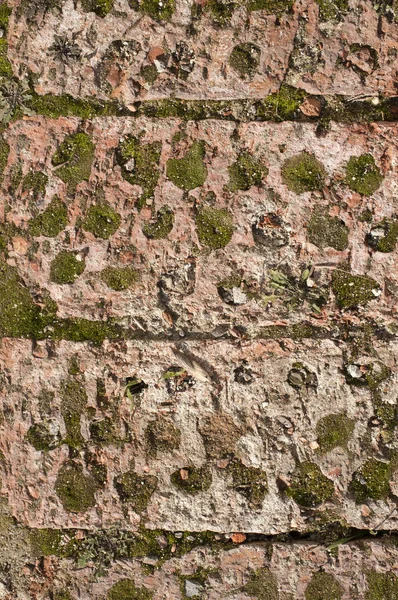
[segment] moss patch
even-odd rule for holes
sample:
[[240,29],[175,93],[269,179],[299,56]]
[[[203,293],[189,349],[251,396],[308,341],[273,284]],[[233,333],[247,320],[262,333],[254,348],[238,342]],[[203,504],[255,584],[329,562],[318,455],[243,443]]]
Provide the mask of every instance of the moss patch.
[[319,13],[321,21],[335,20],[341,20],[348,11],[348,0],[315,0],[319,6]]
[[247,152],[242,152],[238,157],[236,162],[229,166],[228,169],[230,179],[228,187],[231,191],[242,190],[249,190],[253,185],[260,186],[263,180],[268,174],[268,168],[259,160]]
[[104,17],[112,10],[113,4],[113,0],[81,0],[82,7],[85,12],[95,12],[99,17]]
[[219,249],[225,247],[231,240],[234,230],[232,215],[226,210],[204,206],[199,209],[196,218],[197,235],[200,243],[212,249]]
[[286,493],[299,505],[310,508],[320,505],[332,497],[334,493],[334,487],[333,482],[324,475],[317,464],[309,462],[303,462],[297,468],[291,480],[291,484]]
[[301,90],[285,85],[281,85],[279,92],[269,95],[259,103],[257,110],[257,114],[261,119],[268,120],[282,121],[295,119],[301,105],[305,98],[305,93]]
[[75,379],[70,378],[61,384],[60,394],[62,400],[61,409],[61,413],[65,423],[66,431],[66,437],[65,442],[72,448],[80,448],[85,441],[81,433],[81,416],[86,411],[87,403],[87,396],[84,384]]
[[141,513],[146,509],[150,501],[152,495],[155,491],[157,487],[158,481],[157,476],[138,474],[131,470],[115,478],[114,485],[119,496],[122,502],[131,504],[136,513]]
[[60,284],[73,284],[76,278],[84,272],[85,268],[85,263],[84,259],[79,260],[75,252],[71,252],[63,250],[52,260],[50,267],[50,280],[55,283]]
[[195,494],[203,491],[207,491],[210,487],[212,482],[212,476],[210,471],[205,467],[183,467],[185,468],[179,469],[172,474],[170,478],[172,484],[184,492],[190,494]]
[[214,414],[203,419],[200,424],[199,431],[202,437],[207,455],[211,458],[221,458],[230,455],[234,453],[236,443],[242,434],[241,428],[237,426],[229,415],[225,414]]
[[322,453],[325,453],[337,447],[346,448],[348,442],[352,436],[355,424],[353,420],[348,418],[346,414],[342,413],[331,414],[324,417],[319,420],[316,426],[317,439]]
[[339,600],[343,597],[344,590],[335,577],[331,574],[320,571],[314,574],[310,582],[305,591],[305,596],[306,600]]
[[268,14],[279,16],[283,13],[290,11],[294,3],[294,0],[248,0],[246,4],[248,11],[264,10]]
[[366,573],[368,588],[365,595],[365,600],[398,600],[398,578],[393,572],[379,573],[374,571],[370,571]]
[[91,232],[96,238],[107,239],[116,232],[120,225],[121,217],[107,202],[102,201],[90,206],[88,210],[87,216],[83,224],[83,228],[87,231]]
[[276,577],[267,567],[264,567],[251,574],[248,582],[243,588],[245,593],[250,596],[262,600],[278,600],[279,598],[278,585]]
[[238,45],[234,47],[229,58],[229,63],[233,70],[238,74],[240,78],[252,78],[259,67],[261,52],[259,47],[252,43],[247,42]]
[[32,549],[34,556],[41,557],[45,556],[58,555],[60,554],[62,546],[62,531],[57,529],[32,529],[30,532],[30,538],[32,546]]
[[95,494],[98,488],[97,483],[93,477],[84,474],[81,466],[73,463],[62,465],[55,484],[55,489],[65,510],[69,512],[79,513],[83,513],[96,505]]
[[148,590],[144,588],[139,588],[135,586],[134,582],[130,579],[122,579],[113,586],[108,592],[106,598],[108,600],[149,600],[153,597],[153,593]]
[[9,17],[10,17],[12,11],[12,7],[8,7],[6,3],[2,3],[0,6],[0,28],[3,34],[0,40],[0,76],[5,77],[11,77],[13,72],[11,64],[8,58],[8,45],[7,38]]
[[129,266],[125,267],[112,267],[108,266],[102,271],[100,275],[102,281],[110,288],[116,291],[122,291],[130,288],[133,284],[137,282],[138,278],[138,274],[136,270]]
[[340,308],[351,308],[366,304],[377,297],[377,292],[380,288],[379,284],[374,279],[364,276],[354,275],[337,269],[333,272],[332,281],[332,289],[336,297],[337,303]]
[[394,251],[395,249],[398,237],[398,222],[394,220],[384,219],[374,227],[371,230],[366,237],[366,243],[376,251],[387,253]]
[[205,141],[196,139],[184,157],[180,159],[169,159],[167,163],[166,173],[168,178],[178,187],[188,191],[202,186],[207,178],[207,170],[203,162],[205,155]]
[[156,214],[156,218],[155,222],[147,223],[143,225],[142,230],[145,236],[149,239],[162,239],[167,237],[172,230],[174,225],[174,213],[172,209],[167,206],[163,206]]
[[42,451],[47,452],[57,447],[60,443],[60,439],[59,435],[51,431],[50,423],[45,422],[41,422],[31,426],[28,431],[26,436],[26,440],[38,451]]
[[97,420],[91,423],[89,428],[90,430],[90,436],[94,443],[101,446],[118,445],[120,442],[116,430],[115,422],[110,417],[106,417],[100,420]]
[[282,167],[282,179],[284,184],[292,191],[297,194],[318,190],[322,190],[325,181],[326,173],[324,166],[316,159],[314,155],[307,152],[303,152],[286,160]]
[[73,194],[76,190],[77,185],[83,181],[88,181],[90,176],[94,155],[95,147],[89,136],[84,133],[75,133],[77,134],[68,135],[60,145],[58,149],[53,156],[52,163],[55,168],[54,170],[58,177],[66,183],[68,193]]
[[369,499],[379,500],[387,498],[391,492],[389,482],[392,473],[390,464],[379,461],[375,459],[371,459],[366,462],[354,473],[349,489],[359,504]]
[[348,186],[354,191],[366,196],[370,196],[378,190],[383,180],[381,173],[375,162],[373,156],[369,154],[364,154],[358,157],[351,157],[346,168],[346,176],[345,180]]
[[[10,149],[9,145],[5,139],[1,134],[0,137],[0,184],[2,183],[3,179],[3,174],[5,169],[7,165]],[[1,42],[1,37],[0,40]]]
[[60,232],[64,230],[68,222],[67,215],[67,206],[56,196],[55,196],[45,210],[40,214],[30,220],[28,226],[30,234],[34,236],[56,237]]
[[46,187],[48,183],[48,176],[44,173],[40,171],[36,172],[32,171],[29,171],[23,180],[22,185],[22,190],[25,192],[29,191],[35,199],[39,198],[40,196],[44,196],[46,191]]
[[267,476],[265,472],[258,468],[245,466],[240,460],[235,458],[229,464],[226,470],[232,477],[233,489],[246,498],[251,506],[255,508],[261,508],[264,498],[268,491],[268,487]]
[[173,14],[175,10],[175,0],[129,0],[130,7],[136,10],[140,10],[140,11],[156,20],[166,20],[170,19]]
[[349,230],[342,220],[336,217],[332,217],[323,209],[316,208],[313,213],[307,227],[307,233],[309,241],[320,248],[331,247],[339,251],[345,250],[348,246],[348,236]]
[[148,450],[148,452],[151,456],[155,456],[159,453],[171,452],[174,449],[178,449],[181,441],[181,431],[174,425],[172,421],[166,418],[158,417],[157,419],[149,423],[145,431],[145,438]]
[[206,7],[213,21],[217,24],[222,27],[228,25],[230,21],[234,11],[238,3],[235,1],[209,0]]
[[143,144],[139,138],[130,135],[120,140],[116,153],[116,160],[121,167],[122,175],[127,181],[133,185],[139,185],[142,189],[142,193],[139,204],[144,205],[146,199],[153,197],[154,191],[158,182],[160,172],[159,167],[162,146],[161,142],[153,142],[149,144]]

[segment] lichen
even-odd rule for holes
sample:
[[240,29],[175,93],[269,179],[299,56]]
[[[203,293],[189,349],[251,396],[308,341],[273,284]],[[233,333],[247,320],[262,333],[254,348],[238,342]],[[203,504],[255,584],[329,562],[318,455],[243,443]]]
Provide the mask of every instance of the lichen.
[[393,252],[395,249],[398,237],[398,223],[396,220],[384,219],[374,226],[366,236],[366,243],[376,251],[386,253]]
[[198,211],[196,217],[196,223],[198,239],[201,244],[213,250],[225,247],[230,241],[234,231],[234,227],[232,215],[226,210],[216,208],[209,206],[203,206]]
[[346,169],[346,176],[345,180],[348,186],[353,190],[365,196],[370,196],[378,190],[383,180],[381,173],[375,162],[373,156],[369,154],[364,154],[357,157],[354,156],[349,159]]
[[94,155],[95,147],[89,136],[85,133],[75,133],[67,136],[61,144],[53,156],[52,163],[55,168],[54,171],[59,178],[67,184],[67,192],[71,194],[75,193],[78,184],[83,181],[88,181],[90,176]]
[[229,166],[228,169],[230,179],[228,187],[231,191],[242,190],[249,190],[253,185],[260,186],[263,180],[268,174],[268,168],[259,160],[247,152],[242,152],[238,157],[236,162]]
[[261,50],[257,45],[249,42],[245,42],[234,47],[229,58],[229,63],[233,70],[243,79],[253,77],[259,66],[260,62]]
[[307,152],[303,152],[286,160],[282,167],[282,179],[284,184],[292,191],[297,194],[318,190],[322,190],[326,176],[326,172],[324,167],[321,162],[316,159],[314,155]]
[[398,578],[392,571],[381,573],[373,570],[367,572],[366,575],[368,588],[365,595],[365,600],[398,600]]
[[113,4],[113,0],[81,0],[82,7],[85,12],[95,12],[99,16],[103,18],[112,10]]
[[155,20],[169,20],[173,14],[175,10],[175,0],[129,0],[129,4],[134,10],[138,10],[147,15],[151,17]]
[[144,235],[149,239],[157,239],[155,240],[166,238],[172,230],[174,225],[174,213],[172,209],[166,205],[161,208],[156,214],[156,218],[154,222],[145,223],[142,228]]
[[348,246],[348,236],[349,230],[342,220],[336,217],[331,217],[326,210],[325,210],[316,207],[307,226],[307,233],[309,241],[320,248],[330,247],[340,251],[345,250]]
[[131,504],[136,513],[142,513],[147,507],[153,494],[157,488],[158,480],[154,475],[138,474],[131,468],[129,471],[115,478],[114,483],[115,488],[122,502]]
[[347,417],[347,414],[342,413],[328,415],[320,419],[317,423],[316,428],[317,438],[320,448],[320,452],[326,453],[337,447],[345,449],[353,433],[355,424],[353,420]]
[[286,492],[297,504],[309,508],[315,507],[329,500],[334,495],[334,487],[333,482],[324,475],[317,464],[309,462],[302,462],[296,469],[293,475],[290,486]]
[[142,143],[139,138],[130,135],[121,139],[118,147],[116,151],[116,159],[121,168],[122,175],[130,184],[141,186],[142,190],[142,194],[140,198],[140,207],[145,204],[146,199],[153,197],[154,192],[160,175],[159,162],[161,154],[162,146],[161,142],[154,142],[147,144]]
[[78,380],[73,378],[69,378],[61,384],[60,394],[61,396],[61,413],[64,420],[66,431],[66,436],[65,443],[71,448],[80,448],[84,442],[84,439],[81,433],[81,416],[86,411],[87,401],[87,394],[83,383]]
[[317,571],[313,576],[305,591],[305,596],[306,600],[340,600],[344,594],[344,590],[342,586],[332,574],[321,571]]
[[353,308],[362,305],[366,305],[369,301],[373,300],[377,297],[380,286],[375,280],[367,276],[353,275],[337,268],[333,273],[332,280],[332,289],[335,295],[337,303],[340,308]]
[[226,471],[232,478],[232,488],[247,499],[251,508],[261,508],[265,496],[268,492],[268,487],[267,476],[265,472],[259,468],[244,465],[241,460],[234,458],[229,464]]
[[201,492],[206,491],[210,488],[212,481],[212,476],[210,470],[206,467],[197,467],[184,467],[173,472],[170,478],[172,484],[179,489],[188,494],[195,494]]
[[68,222],[66,205],[56,196],[55,196],[43,212],[30,220],[28,225],[29,233],[34,236],[56,237],[60,232],[64,230]]
[[178,187],[187,191],[194,189],[203,185],[207,177],[207,170],[203,162],[205,155],[205,142],[202,140],[195,140],[192,145],[183,158],[177,159],[169,159],[167,163],[166,172],[168,178]]
[[268,567],[264,567],[250,574],[248,583],[245,585],[243,589],[246,594],[260,600],[279,600],[278,584],[275,576]]
[[170,452],[174,449],[178,449],[181,441],[181,432],[170,419],[158,416],[158,418],[148,424],[145,433],[145,438],[148,450],[148,454],[151,456],[157,456],[158,453],[163,453]]
[[84,513],[96,504],[95,494],[98,489],[97,483],[93,477],[84,474],[82,466],[71,462],[63,465],[60,469],[55,484],[55,490],[62,503],[64,509],[69,512],[78,513]]
[[361,503],[365,502],[369,499],[380,500],[387,498],[391,493],[390,484],[390,480],[392,472],[391,465],[375,459],[369,459],[354,473],[349,488],[350,492],[353,494],[357,502]]
[[53,282],[61,285],[66,284],[73,284],[76,278],[84,272],[85,268],[85,262],[83,258],[71,251],[61,250],[50,264],[50,280]]
[[154,593],[144,588],[140,588],[136,587],[134,582],[130,579],[122,579],[112,586],[108,592],[105,600],[151,600]]
[[83,223],[83,228],[93,234],[96,238],[107,239],[115,233],[120,225],[121,217],[106,201],[99,201],[89,207],[86,218]]
[[116,291],[122,291],[130,288],[133,284],[137,282],[138,278],[138,272],[133,268],[129,266],[123,267],[115,267],[107,266],[100,274],[101,280],[110,288]]
[[27,173],[22,182],[22,190],[25,192],[29,191],[34,198],[37,199],[41,196],[44,196],[48,182],[48,176],[44,172],[38,171],[36,172],[31,170]]

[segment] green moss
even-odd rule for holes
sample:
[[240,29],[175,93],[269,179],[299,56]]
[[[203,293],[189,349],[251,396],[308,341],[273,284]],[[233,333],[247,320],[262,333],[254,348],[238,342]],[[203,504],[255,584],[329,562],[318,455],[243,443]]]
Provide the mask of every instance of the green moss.
[[394,573],[390,572],[380,573],[373,570],[366,573],[368,588],[365,595],[365,600],[398,600],[398,578]]
[[284,184],[292,191],[297,194],[318,190],[322,190],[325,182],[326,172],[322,164],[316,159],[314,155],[307,152],[303,152],[286,160],[282,167],[282,179]]
[[103,419],[95,421],[90,424],[90,436],[93,441],[98,445],[107,445],[105,446],[114,445],[112,446],[118,445],[120,441],[117,434],[115,424],[113,420],[108,417],[103,418]]
[[348,0],[316,0],[319,6],[319,12],[321,21],[336,20],[342,20],[343,16],[347,13],[348,9]]
[[57,176],[67,184],[67,192],[72,195],[76,190],[78,184],[83,181],[88,181],[90,176],[94,155],[95,147],[89,136],[85,133],[75,133],[77,134],[68,135],[60,145],[58,149],[53,156],[52,163],[55,168],[54,170]]
[[228,167],[229,176],[230,176],[229,188],[231,191],[242,190],[249,190],[253,185],[260,186],[263,180],[268,174],[268,168],[260,161],[247,152],[242,152],[238,157],[237,161]]
[[66,431],[66,438],[64,441],[72,448],[78,448],[83,445],[84,439],[81,433],[81,416],[86,411],[87,405],[87,396],[84,384],[75,379],[70,378],[62,383],[60,391],[61,399],[61,413],[64,420]]
[[83,223],[83,228],[87,231],[91,232],[96,238],[107,239],[116,232],[120,225],[121,217],[107,202],[101,201],[89,207],[86,219]]
[[151,65],[145,65],[141,67],[141,71],[140,71],[142,76],[145,80],[148,83],[152,85],[156,80],[157,79],[159,74],[157,69],[155,65],[153,64],[149,64]]
[[159,162],[161,154],[162,146],[161,142],[153,142],[149,144],[143,144],[139,138],[130,135],[121,139],[116,152],[116,158],[118,163],[121,167],[122,175],[127,181],[133,185],[139,185],[142,189],[142,194],[140,200],[141,205],[144,204],[146,199],[153,197],[154,192],[160,175]]
[[305,507],[311,508],[319,505],[330,499],[334,493],[334,487],[333,482],[324,475],[317,464],[309,462],[303,462],[297,468],[292,478],[290,487],[287,490],[287,494],[298,504]]
[[99,17],[104,17],[112,10],[113,4],[113,0],[81,0],[82,7],[85,12],[95,12]]
[[156,20],[166,20],[170,19],[173,14],[175,10],[175,0],[129,0],[129,4],[134,10],[138,10]]
[[166,173],[168,178],[178,187],[187,191],[194,189],[203,185],[207,177],[207,170],[203,162],[205,155],[205,142],[202,140],[195,140],[192,145],[184,157],[180,159],[169,159],[167,163]]
[[346,414],[342,413],[331,414],[324,417],[319,420],[316,426],[317,439],[322,453],[325,453],[337,447],[346,448],[348,442],[352,436],[355,424],[353,420],[348,418]]
[[257,115],[263,120],[270,120],[281,121],[294,119],[298,113],[299,108],[307,95],[303,91],[286,85],[282,85],[279,92],[269,95],[264,99],[260,103],[257,110]]
[[131,470],[115,478],[114,483],[115,488],[122,502],[131,504],[135,512],[142,513],[147,507],[150,501],[152,495],[155,491],[157,487],[158,481],[157,476],[138,474]]
[[384,253],[393,252],[395,249],[398,237],[398,222],[394,220],[384,219],[382,221],[373,227],[366,237],[366,243],[375,250]]
[[63,250],[58,253],[51,263],[50,268],[50,280],[55,283],[60,284],[73,284],[76,278],[84,272],[85,268],[85,263],[84,259],[78,260],[76,253]]
[[232,488],[246,498],[251,506],[255,508],[261,508],[265,496],[268,492],[268,485],[266,473],[260,469],[255,467],[247,467],[238,459],[234,458],[229,464],[226,470],[226,472],[232,476]]
[[111,320],[105,321],[96,321],[80,318],[68,318],[66,319],[54,320],[52,324],[52,331],[51,338],[56,340],[65,339],[70,341],[79,342],[87,341],[91,342],[95,345],[100,345],[106,338],[116,340],[126,338],[126,332],[121,325]]
[[236,1],[209,0],[206,6],[206,8],[209,12],[212,19],[215,23],[221,26],[225,26],[229,24],[234,11],[238,4]]
[[144,224],[142,230],[145,236],[149,239],[162,239],[167,237],[172,230],[174,225],[174,213],[172,209],[167,206],[163,206],[156,214],[156,221]]
[[339,251],[345,250],[348,246],[348,236],[349,230],[342,220],[336,217],[331,217],[326,210],[325,210],[316,207],[307,226],[307,233],[309,241],[320,248],[331,247]]
[[278,585],[276,577],[267,567],[264,567],[251,574],[248,582],[243,589],[246,594],[252,597],[257,598],[260,600],[278,600],[279,598]]
[[153,597],[153,593],[148,590],[144,588],[139,588],[135,586],[134,582],[130,579],[123,579],[118,582],[112,586],[108,592],[106,598],[108,600],[149,600]]
[[108,266],[102,271],[100,275],[102,281],[110,288],[116,291],[122,291],[130,288],[133,284],[137,282],[138,278],[138,274],[136,270],[129,266],[123,267],[112,267]]
[[228,211],[211,207],[204,206],[198,210],[196,218],[197,235],[200,243],[212,249],[219,249],[225,247],[231,240],[234,230],[232,215]]
[[190,494],[195,494],[201,492],[206,491],[210,488],[212,481],[212,475],[208,468],[204,467],[185,467],[172,473],[170,479],[172,484],[184,492]]
[[344,589],[333,575],[322,571],[320,571],[315,573],[305,591],[305,596],[306,600],[340,600],[344,593]]
[[70,593],[67,589],[62,589],[54,592],[53,596],[53,600],[74,600],[73,596]]
[[30,539],[34,556],[41,557],[45,556],[58,555],[62,552],[62,531],[57,529],[32,529],[30,532]]
[[358,157],[351,157],[347,165],[345,182],[352,190],[366,196],[370,196],[378,190],[383,180],[383,178],[378,168],[372,155],[368,154],[364,154]]
[[359,504],[369,499],[379,500],[387,498],[391,492],[389,483],[391,476],[391,468],[390,464],[379,461],[375,459],[371,459],[366,462],[354,473],[349,489]]
[[28,226],[30,234],[34,236],[56,237],[60,232],[64,230],[68,223],[67,214],[67,207],[56,195],[43,212],[30,220]]
[[252,78],[259,67],[261,52],[259,47],[252,43],[248,42],[237,45],[234,47],[229,58],[229,63],[232,68],[238,74],[240,78]]
[[10,17],[12,11],[11,7],[8,7],[6,3],[0,4],[0,29],[3,35],[0,39],[0,77],[11,77],[13,73],[11,64],[8,58],[8,45],[7,38],[9,17]]
[[38,305],[35,305],[28,289],[20,281],[17,270],[13,267],[10,267],[4,260],[0,258],[0,332],[3,337],[27,337],[37,339],[43,338],[43,332],[47,324],[53,320],[55,307],[45,306],[41,309]]
[[31,91],[31,97],[26,105],[34,112],[52,118],[58,118],[62,116],[73,116],[85,119],[90,119],[100,116],[125,116],[130,114],[129,110],[120,106],[117,102],[113,101],[109,102],[100,101],[96,99],[90,98],[81,99],[65,94],[59,96],[51,94],[39,95]]
[[7,165],[10,149],[9,145],[5,139],[1,134],[0,137],[0,184],[2,183],[3,179],[3,174],[5,169]]
[[[345,375],[347,382],[352,385],[363,386],[368,386],[373,391],[377,390],[378,386],[391,375],[391,369],[379,361],[375,361],[375,362],[364,365],[353,363],[345,366]],[[349,366],[354,367],[355,371],[360,371],[360,375],[356,372],[352,373]]]
[[333,272],[332,281],[332,289],[336,297],[337,303],[340,308],[352,308],[361,305],[366,305],[369,301],[374,300],[377,296],[373,291],[379,290],[380,286],[374,279],[364,276],[354,275],[337,269]]
[[178,449],[181,441],[181,431],[175,426],[171,420],[160,416],[155,420],[150,422],[145,431],[145,438],[148,450],[148,452],[151,456],[155,456],[159,453],[163,453],[170,452],[174,449]]
[[46,187],[48,183],[48,176],[44,173],[40,171],[36,172],[32,171],[29,171],[23,180],[22,185],[23,192],[30,191],[35,199],[39,198],[40,196],[44,196],[46,191]]
[[79,513],[83,513],[96,505],[95,494],[98,488],[97,483],[93,477],[84,474],[81,466],[73,463],[69,463],[62,466],[59,471],[55,485],[55,490],[60,499],[65,510],[69,512]]
[[26,436],[26,440],[38,451],[42,451],[47,452],[55,448],[59,445],[60,441],[59,436],[54,434],[51,430],[50,425],[46,422],[43,422],[32,425],[29,429]]
[[294,3],[294,0],[249,0],[245,3],[249,11],[264,10],[268,14],[279,16],[285,12],[290,11]]

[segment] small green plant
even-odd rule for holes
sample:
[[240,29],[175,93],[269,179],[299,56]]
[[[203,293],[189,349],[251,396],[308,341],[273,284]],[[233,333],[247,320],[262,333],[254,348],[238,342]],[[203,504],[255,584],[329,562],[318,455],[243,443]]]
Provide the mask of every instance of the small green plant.
[[231,240],[234,230],[234,226],[232,216],[228,211],[208,206],[204,206],[199,209],[196,218],[197,235],[200,243],[212,249],[219,249],[225,247]]
[[184,157],[179,159],[168,159],[166,172],[167,176],[177,187],[187,191],[194,189],[203,185],[207,177],[207,170],[203,162],[205,155],[205,144],[203,140],[195,140],[192,145]]
[[89,207],[86,219],[83,223],[83,228],[93,234],[96,238],[107,239],[116,232],[120,225],[121,217],[107,202],[101,201]]
[[345,180],[348,186],[353,190],[365,196],[370,196],[378,190],[383,180],[381,173],[375,162],[373,156],[369,154],[364,154],[358,157],[351,157],[346,168],[346,176]]
[[323,189],[326,176],[326,172],[324,166],[316,159],[314,155],[307,152],[303,152],[286,160],[282,167],[282,179],[284,184],[292,191],[297,194]]
[[77,134],[68,135],[60,145],[58,149],[53,156],[52,163],[55,168],[54,171],[59,178],[66,183],[68,193],[71,194],[75,193],[78,184],[83,181],[88,181],[91,173],[91,169],[94,158],[95,147],[89,136],[85,133],[75,133]]
[[85,263],[84,259],[74,252],[63,250],[52,260],[50,267],[50,280],[55,283],[63,285],[64,284],[73,284],[77,278],[85,271]]

